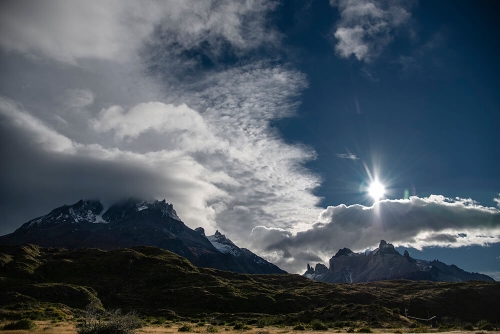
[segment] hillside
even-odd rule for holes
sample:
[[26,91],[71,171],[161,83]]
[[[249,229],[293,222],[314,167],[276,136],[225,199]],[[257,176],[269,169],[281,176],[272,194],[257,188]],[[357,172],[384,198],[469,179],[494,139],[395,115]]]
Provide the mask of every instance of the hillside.
[[0,246],[0,317],[37,303],[60,303],[74,309],[83,309],[89,302],[109,308],[119,308],[159,316],[172,316],[173,312],[181,316],[196,316],[219,313],[255,313],[279,315],[309,320],[318,316],[329,320],[350,319],[362,315],[369,318],[386,317],[398,322],[405,303],[409,310],[409,314],[416,317],[426,317],[430,314],[442,317],[452,317],[471,322],[483,319],[498,320],[496,305],[500,297],[500,283],[475,281],[455,283],[417,282],[403,280],[353,284],[331,284],[313,281],[298,275],[249,275],[196,267],[185,259],[171,252],[153,247],[140,247],[107,251],[96,249],[68,250],[30,246]]

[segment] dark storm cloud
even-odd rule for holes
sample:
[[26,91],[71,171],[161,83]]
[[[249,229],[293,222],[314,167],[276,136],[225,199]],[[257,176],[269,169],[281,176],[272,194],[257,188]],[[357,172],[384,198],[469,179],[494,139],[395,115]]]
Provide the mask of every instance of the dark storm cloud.
[[2,220],[0,227],[0,234],[10,233],[23,223],[37,216],[46,214],[51,209],[66,204],[72,204],[80,199],[99,198],[107,205],[118,199],[130,196],[153,198],[166,191],[158,181],[161,177],[154,172],[136,164],[128,164],[118,161],[107,161],[86,156],[70,155],[64,153],[41,150],[35,145],[30,137],[10,125],[4,117],[0,117],[0,153],[2,160],[0,167],[0,213]]

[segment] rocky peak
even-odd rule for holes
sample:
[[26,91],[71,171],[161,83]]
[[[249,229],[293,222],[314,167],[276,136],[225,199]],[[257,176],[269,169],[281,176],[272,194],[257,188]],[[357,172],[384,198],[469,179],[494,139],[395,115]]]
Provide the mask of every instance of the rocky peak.
[[321,275],[326,273],[328,270],[328,268],[323,264],[319,263],[315,265],[315,270],[314,270],[317,275]]
[[166,217],[181,221],[173,208],[173,205],[168,203],[164,200],[161,201],[155,200],[146,201],[133,198],[128,199],[117,203],[110,207],[102,217],[107,221],[120,221],[140,215],[144,215]]
[[334,258],[338,258],[342,256],[351,256],[349,255],[354,254],[351,250],[347,248],[342,248],[344,249],[340,249],[334,256]]
[[92,223],[97,222],[99,217],[103,210],[103,205],[97,200],[79,200],[78,202],[72,205],[64,205],[51,211],[49,214],[34,219],[23,225],[21,228],[27,228],[56,223],[84,223],[82,222]]
[[205,236],[205,233],[204,228],[200,227],[196,228],[195,227],[195,231],[202,235],[203,236]]
[[412,258],[407,250],[405,250],[404,252],[404,256],[403,254],[404,258],[405,258],[410,262],[414,263],[418,262],[416,260]]
[[383,255],[388,254],[399,255],[401,254],[397,252],[392,244],[388,243],[384,240],[381,240],[379,244],[378,252],[377,250],[375,253],[375,255]]

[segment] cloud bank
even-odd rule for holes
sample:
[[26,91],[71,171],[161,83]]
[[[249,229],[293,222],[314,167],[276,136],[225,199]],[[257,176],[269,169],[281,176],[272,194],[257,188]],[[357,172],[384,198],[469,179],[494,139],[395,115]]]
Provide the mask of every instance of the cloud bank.
[[[307,146],[286,144],[278,132],[270,126],[270,121],[294,115],[300,94],[307,85],[304,75],[285,64],[278,64],[251,57],[251,49],[267,47],[270,53],[279,44],[280,36],[268,22],[267,16],[278,5],[272,1],[243,0],[239,1],[178,1],[156,2],[110,1],[98,6],[87,3],[50,1],[34,5],[24,2],[2,2],[0,44],[4,66],[17,69],[3,81],[12,83],[0,99],[1,152],[6,163],[1,166],[2,185],[0,213],[4,218],[0,233],[9,232],[35,216],[44,214],[53,208],[83,198],[99,198],[109,203],[121,197],[164,198],[173,203],[181,218],[191,227],[203,226],[210,233],[220,229],[242,244],[255,225],[264,224],[293,230],[300,226],[308,226],[315,218],[319,199],[310,192],[319,185],[319,178],[304,168],[303,163],[315,158],[315,152]],[[228,54],[241,60],[230,67],[217,62]],[[206,68],[200,59],[211,58],[212,65]]]
[[412,247],[418,249],[431,246],[454,247],[473,245],[487,245],[500,242],[500,211],[496,208],[482,206],[469,199],[452,199],[437,195],[421,198],[414,196],[406,200],[383,200],[369,207],[361,205],[345,205],[331,206],[320,213],[317,223],[310,229],[294,234],[282,230],[261,226],[254,228],[252,236],[261,241],[267,251],[281,254],[280,265],[300,271],[304,269],[304,262],[295,263],[294,252],[298,252],[300,260],[304,253],[316,254],[325,261],[342,248],[347,247],[355,251],[360,251],[377,246],[380,240],[384,239],[398,246]]

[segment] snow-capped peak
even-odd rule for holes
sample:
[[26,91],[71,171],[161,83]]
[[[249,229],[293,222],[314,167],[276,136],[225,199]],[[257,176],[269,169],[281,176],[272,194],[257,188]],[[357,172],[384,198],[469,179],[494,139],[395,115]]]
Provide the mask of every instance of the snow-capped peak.
[[100,220],[99,218],[103,210],[103,205],[97,200],[81,200],[72,205],[67,205],[54,209],[49,214],[34,219],[28,222],[24,227],[27,228],[35,226],[39,226],[56,223],[96,223],[102,221],[102,217]]
[[223,253],[227,253],[231,254],[235,256],[240,256],[242,253],[241,249],[237,246],[229,239],[227,238],[217,230],[214,235],[210,236],[207,236],[208,239],[216,249]]

